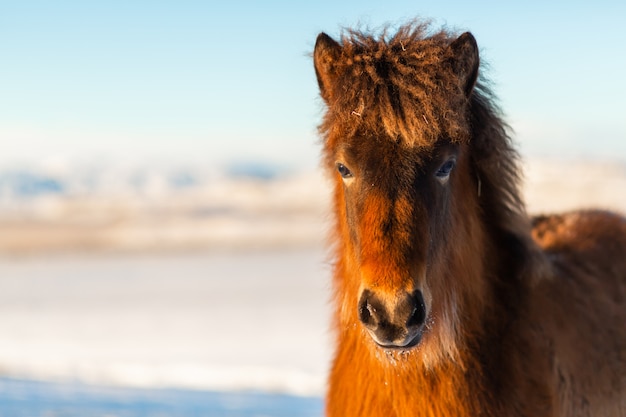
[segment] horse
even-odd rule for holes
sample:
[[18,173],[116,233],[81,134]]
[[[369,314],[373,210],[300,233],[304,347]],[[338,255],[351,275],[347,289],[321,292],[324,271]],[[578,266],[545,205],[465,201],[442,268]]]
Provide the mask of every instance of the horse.
[[332,184],[332,220],[329,244],[333,274],[332,293],[335,352],[328,378],[325,411],[329,417],[495,416],[626,416],[626,219],[615,213],[590,209],[536,217],[528,215],[520,192],[521,170],[512,135],[483,71],[475,38],[469,31],[461,34],[417,20],[379,31],[344,29],[338,41],[320,32],[312,56],[324,110],[319,128],[322,147],[321,163]]

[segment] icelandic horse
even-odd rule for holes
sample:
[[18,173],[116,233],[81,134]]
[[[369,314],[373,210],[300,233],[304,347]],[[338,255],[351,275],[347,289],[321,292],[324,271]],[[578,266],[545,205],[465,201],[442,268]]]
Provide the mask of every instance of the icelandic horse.
[[317,38],[313,58],[320,93],[326,108],[319,130],[323,143],[322,163],[332,178],[335,220],[332,226],[335,354],[329,377],[325,411],[329,417],[490,416],[626,416],[626,219],[599,209],[529,218],[520,195],[518,157],[500,111],[480,71],[477,43],[469,32],[458,36],[446,31],[432,32],[427,24],[416,21],[400,27],[394,35],[346,31],[339,42],[322,32]]

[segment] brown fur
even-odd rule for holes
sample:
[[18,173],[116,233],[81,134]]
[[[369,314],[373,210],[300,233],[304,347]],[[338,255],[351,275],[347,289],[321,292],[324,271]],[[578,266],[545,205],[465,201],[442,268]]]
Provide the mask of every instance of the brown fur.
[[[318,38],[314,54],[316,74],[327,110],[319,130],[324,138],[324,162],[333,178],[336,221],[333,234],[335,253],[334,292],[337,347],[329,382],[326,413],[330,416],[626,416],[626,219],[605,212],[582,212],[528,219],[519,193],[517,160],[508,133],[484,81],[477,81],[478,51],[472,35],[455,36],[447,32],[428,33],[428,25],[416,22],[401,27],[394,36],[374,36],[349,30],[339,44],[323,33]],[[423,294],[426,318],[418,345],[412,348],[384,348],[376,344],[360,320],[359,299],[363,294],[376,294],[376,308],[386,310],[391,321],[407,311],[402,304],[414,290]],[[441,172],[447,160],[457,162],[449,176]],[[336,164],[350,168],[345,180],[337,171]]]

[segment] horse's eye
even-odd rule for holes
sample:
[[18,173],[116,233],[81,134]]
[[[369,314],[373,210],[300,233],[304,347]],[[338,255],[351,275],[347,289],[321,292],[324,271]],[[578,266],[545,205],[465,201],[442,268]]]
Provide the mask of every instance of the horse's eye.
[[337,163],[337,169],[340,174],[344,179],[351,178],[353,177],[353,175],[351,171],[344,165],[340,163]]
[[452,158],[446,161],[437,171],[435,175],[438,179],[443,181],[448,179],[449,176],[452,170],[455,166],[457,161],[453,158]]

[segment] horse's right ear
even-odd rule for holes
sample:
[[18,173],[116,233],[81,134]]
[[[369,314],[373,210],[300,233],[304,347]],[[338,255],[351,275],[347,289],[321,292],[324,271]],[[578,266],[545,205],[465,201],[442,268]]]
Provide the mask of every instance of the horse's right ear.
[[318,35],[315,46],[313,55],[314,59],[314,65],[320,91],[321,96],[327,103],[331,100],[333,80],[336,75],[335,68],[335,64],[341,54],[341,45],[323,32]]
[[469,32],[465,32],[449,45],[452,52],[452,66],[454,71],[459,77],[461,82],[461,86],[468,98],[474,87],[478,77],[479,63],[479,53],[477,43],[473,35]]

